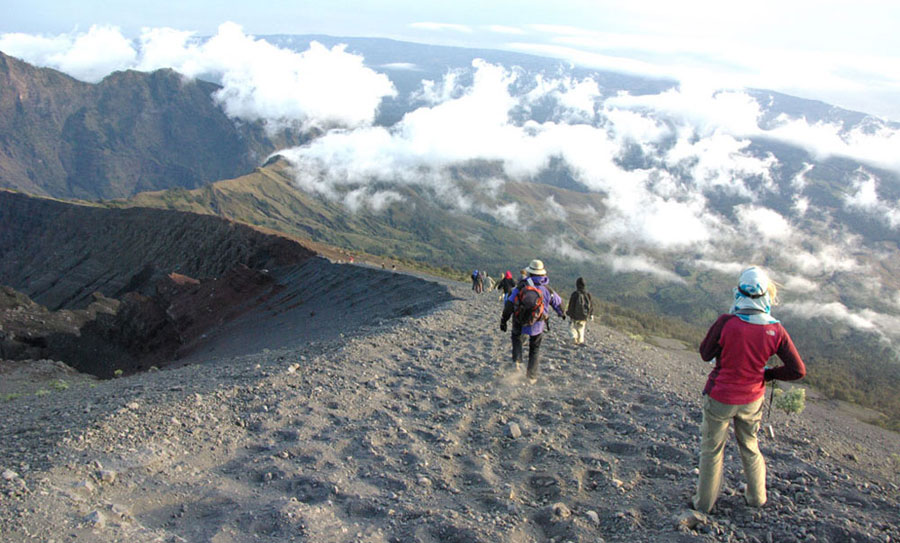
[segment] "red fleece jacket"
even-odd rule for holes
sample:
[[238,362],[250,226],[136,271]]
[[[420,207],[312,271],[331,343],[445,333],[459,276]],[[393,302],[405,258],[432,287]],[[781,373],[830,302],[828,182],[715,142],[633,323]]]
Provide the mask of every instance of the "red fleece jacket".
[[[709,330],[699,349],[701,357],[705,362],[716,358],[716,364],[709,376],[703,393],[718,401],[730,405],[743,405],[757,400],[765,394],[765,381],[773,379],[787,381],[799,379],[805,376],[806,368],[786,330],[780,323],[761,325],[746,322],[734,315],[726,314],[720,316]],[[773,354],[777,354],[785,365],[779,367],[766,369],[766,363]]]

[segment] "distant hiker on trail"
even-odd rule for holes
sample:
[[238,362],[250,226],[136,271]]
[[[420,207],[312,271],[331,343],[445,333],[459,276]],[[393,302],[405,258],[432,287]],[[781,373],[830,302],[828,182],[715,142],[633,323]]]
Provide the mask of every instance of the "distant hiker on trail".
[[576,281],[576,290],[570,295],[567,307],[566,314],[570,319],[570,331],[575,345],[584,345],[584,336],[586,325],[588,319],[593,320],[593,306],[591,294],[586,289],[585,283],[583,278],[579,277]]
[[472,290],[477,292],[478,279],[479,275],[479,272],[476,268],[471,275],[472,281]]
[[494,287],[495,283],[494,279],[490,277],[487,271],[483,271],[484,279],[485,284],[486,282],[487,288],[488,290],[492,290]]
[[484,288],[484,282],[485,272],[478,269],[476,279],[476,287],[475,289],[476,293],[482,293]]
[[511,271],[507,270],[502,280],[498,282],[495,288],[503,291],[500,299],[504,301],[507,296],[508,297],[510,293],[515,286],[515,280],[513,279]]
[[[763,269],[751,267],[743,271],[734,292],[734,304],[729,314],[721,315],[711,327],[701,344],[699,352],[704,361],[715,361],[715,367],[710,373],[704,390],[699,482],[691,504],[699,512],[710,513],[722,487],[724,447],[730,422],[734,422],[734,430],[747,482],[745,500],[751,507],[760,507],[766,503],[765,462],[759,450],[757,435],[762,417],[766,381],[774,380],[792,381],[804,377],[806,368],[786,330],[770,313],[771,306],[777,303],[777,288]],[[776,353],[784,365],[767,369],[766,362]]]
[[522,334],[529,336],[529,358],[526,372],[526,376],[532,385],[537,379],[541,343],[545,326],[545,321],[549,320],[549,307],[553,308],[560,317],[565,320],[561,298],[549,289],[549,278],[541,260],[533,260],[525,270],[528,275],[510,293],[505,302],[500,324],[500,331],[507,332],[507,321],[512,318],[511,340],[512,344],[512,358],[516,368],[520,368],[523,356]]

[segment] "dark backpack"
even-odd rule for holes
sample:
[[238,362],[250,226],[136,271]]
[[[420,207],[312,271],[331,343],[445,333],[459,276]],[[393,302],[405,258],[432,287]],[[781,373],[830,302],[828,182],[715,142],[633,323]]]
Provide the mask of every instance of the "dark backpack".
[[513,304],[513,316],[514,322],[520,326],[529,326],[535,324],[543,317],[544,309],[543,293],[540,289],[534,286],[526,284],[520,287]]
[[572,309],[572,315],[569,315],[575,320],[587,320],[587,319],[591,313],[591,303],[590,299],[586,293],[582,291],[576,291],[576,297]]

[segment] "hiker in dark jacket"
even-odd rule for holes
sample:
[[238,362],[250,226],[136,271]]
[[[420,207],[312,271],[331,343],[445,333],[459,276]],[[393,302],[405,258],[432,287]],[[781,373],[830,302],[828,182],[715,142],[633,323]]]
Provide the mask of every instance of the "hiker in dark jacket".
[[[747,482],[745,500],[751,507],[760,507],[766,503],[765,462],[759,450],[757,435],[762,416],[766,382],[774,379],[788,381],[803,378],[807,370],[789,335],[780,322],[770,315],[771,306],[777,303],[777,287],[761,268],[752,267],[743,271],[734,292],[734,303],[730,313],[721,315],[711,327],[700,346],[700,354],[703,361],[716,361],[704,389],[700,463],[697,490],[692,502],[695,509],[708,514],[716,502],[722,483],[724,448],[729,426],[732,421]],[[781,367],[767,368],[766,363],[774,353],[784,362]]]
[[509,296],[510,293],[515,286],[515,281],[512,277],[511,271],[507,270],[505,273],[504,278],[500,281],[498,283],[495,288],[504,292],[501,296],[501,300],[505,300],[505,298]]
[[479,275],[478,269],[474,270],[471,276],[472,282],[472,290],[477,292],[478,279]]
[[[513,324],[511,334],[513,363],[520,369],[523,356],[522,334],[529,336],[529,358],[526,372],[526,376],[531,384],[536,383],[540,354],[540,348],[545,327],[545,321],[549,320],[549,308],[553,308],[560,317],[565,320],[561,298],[549,289],[549,278],[541,260],[533,260],[526,269],[528,276],[511,291],[505,302],[500,324],[501,331],[507,332],[507,322],[512,317]],[[526,307],[529,298],[526,293],[533,294],[533,287],[540,293],[539,299],[542,306],[540,315],[527,315]],[[533,317],[539,317],[533,322],[528,322]],[[520,291],[523,295],[519,296]]]
[[593,320],[593,306],[591,294],[587,291],[583,278],[579,277],[576,281],[576,290],[570,295],[567,307],[566,314],[570,319],[570,331],[575,345],[584,345],[584,336],[587,320]]

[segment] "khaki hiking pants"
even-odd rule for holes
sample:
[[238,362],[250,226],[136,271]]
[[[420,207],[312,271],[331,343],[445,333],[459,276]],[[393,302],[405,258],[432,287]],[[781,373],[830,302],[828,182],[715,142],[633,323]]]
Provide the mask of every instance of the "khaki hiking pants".
[[765,462],[759,450],[757,436],[762,416],[764,397],[751,403],[742,405],[730,405],[719,402],[704,395],[701,435],[700,473],[696,493],[693,499],[694,509],[704,513],[710,513],[717,499],[722,486],[724,447],[728,434],[729,422],[734,421],[734,433],[737,441],[747,483],[747,491],[745,497],[747,504],[754,507],[762,506],[766,501],[766,471]]
[[570,332],[575,344],[583,344],[586,325],[587,321],[585,320],[570,320]]

